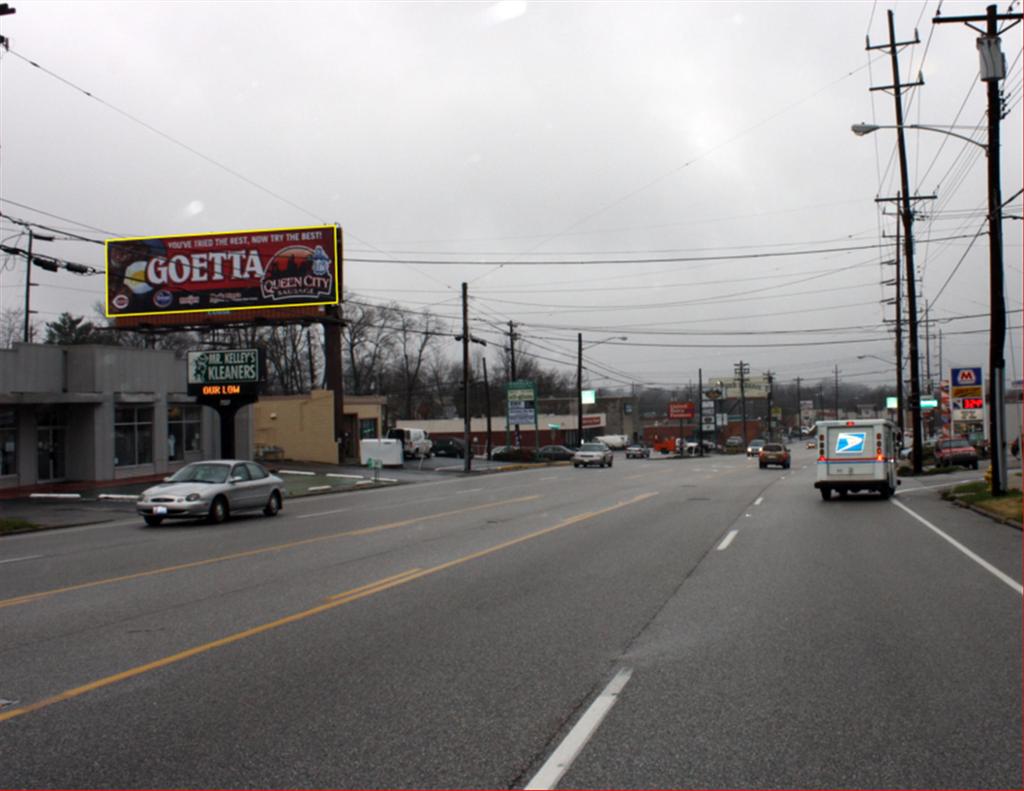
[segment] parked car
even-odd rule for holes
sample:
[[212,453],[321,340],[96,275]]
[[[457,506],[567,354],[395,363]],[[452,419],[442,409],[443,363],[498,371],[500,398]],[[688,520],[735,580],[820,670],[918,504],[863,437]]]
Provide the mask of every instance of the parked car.
[[790,469],[790,454],[787,447],[778,443],[766,443],[761,449],[759,453],[759,468],[764,469],[771,465],[776,465],[786,469]]
[[636,458],[650,458],[650,449],[642,443],[634,443],[627,446],[626,449],[625,455],[627,459]]
[[575,452],[567,447],[559,445],[551,445],[542,447],[537,453],[536,456],[538,460],[547,461],[569,461],[573,459]]
[[746,455],[749,457],[757,456],[762,448],[766,443],[766,440],[762,438],[754,438],[749,444],[746,451]]
[[936,443],[934,450],[936,465],[941,467],[958,465],[978,469],[978,453],[966,438],[943,439]]
[[491,456],[492,460],[500,461],[523,462],[531,462],[536,460],[536,453],[534,449],[529,447],[501,446],[493,450]]
[[575,453],[573,457],[573,466],[577,467],[595,465],[612,467],[613,462],[613,455],[611,449],[606,445],[602,443],[584,443]]
[[275,516],[283,506],[284,483],[281,478],[270,473],[259,463],[237,460],[217,460],[190,463],[160,483],[145,490],[136,504],[137,511],[149,526],[157,526],[165,519],[207,519],[212,523],[221,523],[234,513],[247,510],[262,510],[266,516]]
[[447,437],[443,438],[432,439],[432,453],[437,456],[442,457],[464,458],[466,452],[463,440],[456,438],[451,438]]

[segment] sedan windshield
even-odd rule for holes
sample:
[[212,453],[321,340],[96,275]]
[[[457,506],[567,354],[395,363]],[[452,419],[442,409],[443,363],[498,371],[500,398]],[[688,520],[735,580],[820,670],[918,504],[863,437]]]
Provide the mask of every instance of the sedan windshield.
[[170,478],[170,482],[224,483],[228,477],[229,469],[228,465],[218,464],[197,463],[188,465],[178,471]]
[[602,452],[606,450],[606,446],[602,444],[584,444],[580,447],[580,451],[587,452]]

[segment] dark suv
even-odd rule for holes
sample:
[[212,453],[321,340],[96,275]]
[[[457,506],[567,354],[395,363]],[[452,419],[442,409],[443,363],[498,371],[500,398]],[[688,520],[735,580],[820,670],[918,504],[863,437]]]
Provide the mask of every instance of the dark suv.
[[764,469],[770,465],[778,465],[785,469],[790,468],[790,456],[788,448],[781,444],[777,443],[766,443],[758,453],[760,469]]

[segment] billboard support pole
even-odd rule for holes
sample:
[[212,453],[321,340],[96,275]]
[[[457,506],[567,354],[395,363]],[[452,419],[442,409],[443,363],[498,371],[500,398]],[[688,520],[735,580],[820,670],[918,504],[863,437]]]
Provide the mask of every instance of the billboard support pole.
[[342,323],[339,306],[331,306],[326,309],[323,324],[325,336],[325,376],[327,389],[333,393],[333,435],[337,446],[338,464],[344,464],[346,459],[346,445],[344,433],[344,400],[341,329]]

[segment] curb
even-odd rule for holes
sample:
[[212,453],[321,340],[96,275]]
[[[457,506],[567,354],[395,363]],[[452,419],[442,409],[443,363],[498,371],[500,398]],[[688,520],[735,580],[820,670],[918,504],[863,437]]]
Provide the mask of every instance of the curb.
[[1020,523],[1012,519],[1004,518],[991,513],[974,505],[960,501],[959,499],[951,498],[946,501],[965,509],[986,517],[995,522],[1020,530],[1024,530],[1024,526]]

